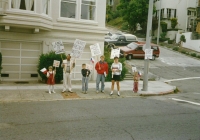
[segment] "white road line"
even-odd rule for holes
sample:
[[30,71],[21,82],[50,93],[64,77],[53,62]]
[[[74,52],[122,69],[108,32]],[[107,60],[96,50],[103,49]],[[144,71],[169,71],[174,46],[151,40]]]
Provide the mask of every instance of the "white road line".
[[173,98],[171,98],[172,100],[185,102],[188,103],[196,105],[199,105],[200,107],[200,103],[198,103],[190,101],[184,100]]
[[178,81],[182,80],[195,79],[200,79],[200,77],[190,77],[186,78],[182,78],[178,79],[167,80],[163,81],[165,82]]

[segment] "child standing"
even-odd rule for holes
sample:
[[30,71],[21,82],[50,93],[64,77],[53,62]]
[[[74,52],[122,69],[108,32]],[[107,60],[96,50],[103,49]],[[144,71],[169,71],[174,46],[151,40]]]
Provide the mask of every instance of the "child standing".
[[134,82],[134,88],[133,89],[134,93],[137,93],[138,91],[138,83],[140,79],[140,75],[139,72],[135,71],[134,74],[134,78],[133,76]]
[[82,76],[82,93],[83,93],[87,94],[88,86],[88,79],[90,72],[90,70],[86,69],[86,64],[82,64],[82,68],[81,72]]
[[53,67],[51,66],[49,66],[49,69],[47,73],[47,79],[48,77],[47,82],[47,83],[49,86],[49,94],[50,94],[52,93],[50,92],[55,93],[54,88],[55,80],[54,76],[55,78],[56,70],[53,71]]

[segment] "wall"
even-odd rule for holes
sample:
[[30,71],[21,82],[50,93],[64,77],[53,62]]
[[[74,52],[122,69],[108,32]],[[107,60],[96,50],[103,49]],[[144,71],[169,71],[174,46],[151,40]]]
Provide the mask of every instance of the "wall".
[[185,36],[186,40],[186,42],[181,45],[185,48],[186,48],[199,52],[200,52],[200,40],[191,40],[191,37],[192,33],[190,32],[186,33],[181,33],[183,34],[177,33],[177,37],[176,42],[177,44],[180,40],[180,36],[183,35]]

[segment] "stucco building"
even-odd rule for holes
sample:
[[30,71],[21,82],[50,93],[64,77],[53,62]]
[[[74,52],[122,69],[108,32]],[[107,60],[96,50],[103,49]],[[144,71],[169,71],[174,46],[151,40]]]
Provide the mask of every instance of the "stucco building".
[[[62,40],[65,47],[66,54],[70,53],[75,39],[86,41],[86,46],[81,58],[76,60],[76,66],[72,76],[73,79],[81,79],[81,75],[80,71],[82,63],[86,63],[91,59],[91,54],[89,46],[96,43],[100,44],[102,53],[104,49],[104,34],[106,33],[105,22],[106,4],[106,0],[0,0],[0,51],[2,54],[3,59],[2,64],[3,70],[2,68],[1,80],[6,81],[25,81],[38,80],[39,76],[37,72],[38,59],[41,53],[46,53],[52,50],[53,48],[51,43],[55,41]],[[93,74],[94,78],[95,73]]]

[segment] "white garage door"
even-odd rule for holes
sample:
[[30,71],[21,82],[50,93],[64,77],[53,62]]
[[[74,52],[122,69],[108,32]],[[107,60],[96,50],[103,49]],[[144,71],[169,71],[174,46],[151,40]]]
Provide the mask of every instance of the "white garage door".
[[4,41],[0,42],[0,48],[2,55],[2,67],[3,67],[1,76],[1,80],[6,81],[27,81],[38,80],[38,77],[37,68],[39,56],[41,53],[41,48],[42,44],[40,43],[20,42],[9,42]]

